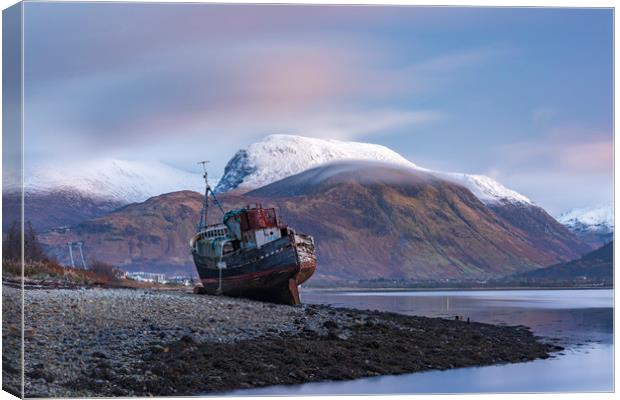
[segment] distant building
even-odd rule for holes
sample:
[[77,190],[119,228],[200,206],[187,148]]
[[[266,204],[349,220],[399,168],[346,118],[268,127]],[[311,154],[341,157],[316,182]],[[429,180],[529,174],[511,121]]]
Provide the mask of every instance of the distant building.
[[132,279],[137,281],[155,283],[160,283],[164,284],[168,282],[167,281],[164,274],[159,273],[143,272],[127,272],[127,279]]
[[193,280],[191,276],[179,275],[174,275],[176,276],[172,276],[168,277],[168,283],[173,283],[185,286],[190,286],[193,284]]

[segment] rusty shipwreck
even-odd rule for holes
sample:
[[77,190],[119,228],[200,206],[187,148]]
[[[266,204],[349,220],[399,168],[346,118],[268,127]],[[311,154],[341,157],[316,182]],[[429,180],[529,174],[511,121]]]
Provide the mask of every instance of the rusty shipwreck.
[[[316,269],[315,245],[312,236],[297,233],[294,229],[280,222],[274,208],[264,208],[259,204],[225,212],[209,185],[206,170],[203,175],[206,185],[204,202],[196,234],[190,239],[190,247],[194,262],[203,287],[196,290],[200,293],[219,294],[235,297],[245,297],[258,300],[286,304],[300,304],[300,298],[298,286],[309,279]],[[210,196],[223,214],[222,223],[207,225],[207,219]]]

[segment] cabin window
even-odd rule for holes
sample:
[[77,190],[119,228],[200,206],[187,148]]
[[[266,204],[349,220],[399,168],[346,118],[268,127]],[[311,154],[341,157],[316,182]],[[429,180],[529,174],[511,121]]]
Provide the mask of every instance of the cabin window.
[[224,244],[222,253],[225,254],[226,254],[230,253],[234,251],[234,247],[232,243],[230,242],[228,242]]

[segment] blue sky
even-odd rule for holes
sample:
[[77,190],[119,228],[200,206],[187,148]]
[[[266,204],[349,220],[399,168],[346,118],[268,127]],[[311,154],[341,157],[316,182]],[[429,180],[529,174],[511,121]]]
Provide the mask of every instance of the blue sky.
[[613,194],[613,64],[612,41],[613,15],[611,9],[477,8],[307,6],[106,3],[25,3],[25,114],[26,162],[53,165],[70,157],[109,157],[161,161],[186,170],[196,169],[196,160],[212,159],[213,175],[219,175],[233,152],[271,133],[287,133],[385,144],[419,165],[432,169],[487,174],[528,196],[554,214],[569,208],[611,202]]

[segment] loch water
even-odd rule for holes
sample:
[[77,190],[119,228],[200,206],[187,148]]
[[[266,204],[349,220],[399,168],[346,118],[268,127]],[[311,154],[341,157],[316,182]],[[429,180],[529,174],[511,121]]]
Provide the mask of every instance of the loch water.
[[529,326],[536,335],[551,339],[566,349],[545,360],[537,360],[523,363],[461,368],[443,371],[431,371],[393,376],[385,376],[335,382],[320,382],[289,386],[277,386],[235,391],[227,394],[238,396],[253,395],[287,395],[405,394],[426,393],[537,393],[562,392],[613,392],[613,289],[593,289],[589,290],[478,290],[448,291],[409,291],[405,290],[365,291],[304,290],[302,294],[304,303],[325,304],[342,307],[387,311],[411,315],[451,318],[458,315],[479,322],[498,324]]

